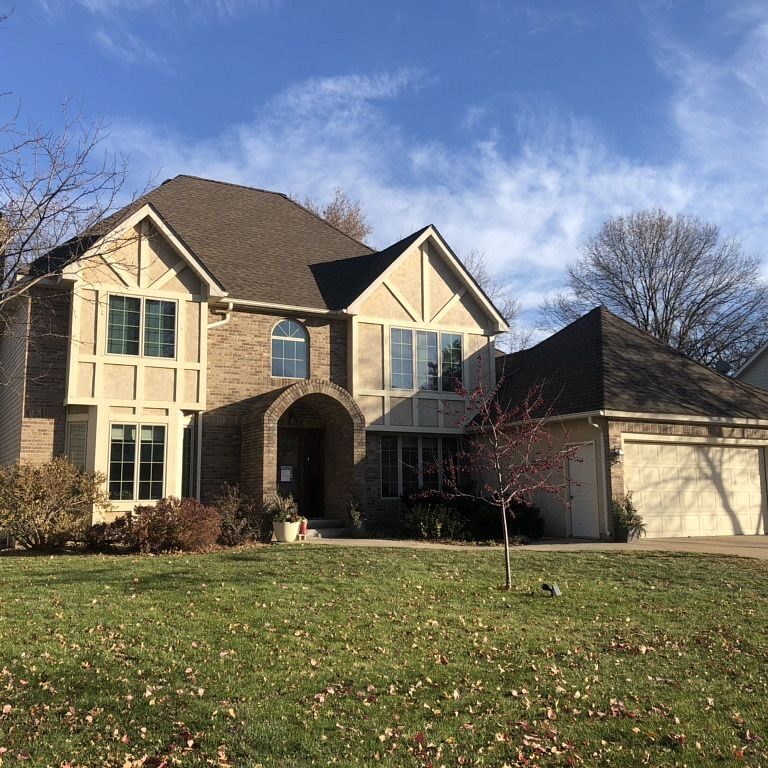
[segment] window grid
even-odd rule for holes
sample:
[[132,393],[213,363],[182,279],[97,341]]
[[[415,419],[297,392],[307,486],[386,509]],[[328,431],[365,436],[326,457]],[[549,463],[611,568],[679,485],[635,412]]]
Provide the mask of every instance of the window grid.
[[392,328],[390,333],[391,359],[391,386],[395,389],[413,389],[413,344],[411,331],[407,329]]
[[419,390],[438,391],[438,354],[437,333],[428,331],[417,331],[417,378]]
[[144,333],[144,355],[154,357],[173,358],[175,354],[176,306],[175,301],[169,301],[146,299],[145,304],[144,316],[145,320]]
[[107,344],[107,353],[119,355],[174,358],[176,354],[176,318],[177,306],[174,300],[143,299],[136,297],[110,295],[108,301]]
[[308,346],[306,332],[299,323],[289,320],[283,320],[276,325],[272,333],[272,377],[304,379],[308,377]]
[[156,500],[162,498],[163,494],[165,462],[165,446],[166,426],[160,426],[125,424],[112,424],[110,430],[109,497],[113,500]]
[[409,496],[419,491],[420,460],[419,462],[419,441],[417,437],[401,437],[401,444],[402,486],[402,495]]
[[110,499],[119,500],[130,500],[134,498],[136,431],[135,425],[111,425],[110,448],[109,491]]
[[432,436],[417,437],[413,436],[393,436],[381,435],[381,498],[396,498],[414,493],[421,489],[438,490],[443,486],[443,464],[451,456],[455,456],[459,448],[458,438],[452,437],[439,438]]
[[68,423],[67,438],[67,456],[70,462],[82,471],[84,471],[86,462],[87,433],[88,424],[84,421],[78,421]]
[[456,386],[462,382],[462,338],[460,334],[448,333],[441,333],[442,359],[442,391],[447,392],[455,392]]
[[138,298],[122,296],[109,296],[108,329],[108,352],[113,354],[132,355],[139,355],[140,324],[141,318],[141,300]]
[[163,497],[163,487],[165,448],[165,426],[141,426],[139,474],[139,499],[157,500]]
[[381,441],[382,492],[382,498],[388,498],[397,497],[400,495],[398,491],[399,485],[398,475],[399,471],[398,467],[399,463],[398,458],[398,437],[382,436]]

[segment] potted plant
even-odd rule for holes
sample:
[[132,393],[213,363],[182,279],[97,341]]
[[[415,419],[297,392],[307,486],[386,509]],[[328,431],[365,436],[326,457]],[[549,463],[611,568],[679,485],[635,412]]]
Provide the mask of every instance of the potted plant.
[[349,523],[353,531],[354,536],[359,537],[363,535],[365,524],[365,514],[358,501],[354,499],[350,499],[348,503],[348,515]]
[[271,517],[275,539],[279,542],[293,543],[298,536],[302,518],[298,512],[298,507],[292,495],[283,496],[275,492],[265,505],[265,513]]
[[612,505],[614,533],[614,539],[618,542],[626,542],[638,540],[646,533],[646,526],[632,499],[632,495],[629,493],[622,498],[614,498]]

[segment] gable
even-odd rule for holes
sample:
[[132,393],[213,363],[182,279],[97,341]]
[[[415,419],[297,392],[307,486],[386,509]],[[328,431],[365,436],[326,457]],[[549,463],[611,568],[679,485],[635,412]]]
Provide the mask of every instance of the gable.
[[146,206],[126,222],[106,235],[79,260],[65,269],[65,273],[77,277],[86,285],[111,287],[127,291],[137,290],[203,296],[210,292],[214,295],[221,294],[214,282],[205,275],[202,268],[153,214],[150,208]]
[[433,227],[427,227],[419,238],[409,244],[391,265],[350,305],[349,310],[363,316],[428,325],[449,325],[458,329],[481,330],[490,334],[506,329],[506,323],[440,238]]

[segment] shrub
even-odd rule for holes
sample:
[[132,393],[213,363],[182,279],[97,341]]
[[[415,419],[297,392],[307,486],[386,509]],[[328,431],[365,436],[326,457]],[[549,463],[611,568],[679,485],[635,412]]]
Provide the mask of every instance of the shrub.
[[[503,534],[499,508],[479,496],[474,495],[450,497],[436,492],[430,494],[420,493],[405,499],[407,511],[405,517],[406,531],[411,535],[417,535],[413,530],[409,530],[409,519],[412,515],[413,508],[418,505],[441,506],[454,510],[461,524],[461,538],[477,541],[502,540]],[[538,539],[543,535],[545,524],[538,507],[518,499],[512,506],[512,515],[509,521],[509,536],[519,536],[528,539]]]
[[355,531],[362,531],[365,525],[366,516],[359,501],[353,498],[351,498],[348,503],[348,519],[351,526]]
[[141,551],[155,553],[174,550],[197,552],[209,550],[215,545],[221,534],[222,526],[221,516],[218,510],[191,498],[179,499],[172,496],[159,501],[153,506],[137,506],[132,521],[132,532]]
[[453,508],[440,504],[414,504],[406,514],[406,532],[418,538],[425,539],[441,539],[458,540],[462,538],[463,522],[461,518]]
[[221,515],[221,534],[219,538],[219,543],[225,546],[235,546],[254,539],[261,541],[269,541],[271,537],[271,530],[270,519],[266,516],[253,499],[241,493],[239,487],[224,483],[218,496],[215,500],[215,504]]
[[113,549],[128,550],[139,548],[132,527],[132,521],[131,514],[129,513],[106,523],[99,523],[91,526],[86,530],[85,540],[88,548],[94,551],[108,551]]
[[0,528],[9,532],[21,546],[27,549],[46,549],[61,546],[68,541],[83,540],[94,508],[108,509],[109,505],[104,489],[105,478],[102,474],[83,472],[63,457],[57,457],[42,465],[14,465],[0,468]]

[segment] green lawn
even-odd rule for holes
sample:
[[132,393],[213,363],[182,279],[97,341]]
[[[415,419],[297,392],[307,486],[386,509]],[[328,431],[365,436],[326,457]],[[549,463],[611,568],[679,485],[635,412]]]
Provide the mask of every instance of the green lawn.
[[[513,552],[514,591],[501,592],[502,558],[500,551],[371,549],[284,545],[199,556],[0,558],[0,762],[3,766],[316,765],[454,766],[461,765],[768,765],[768,564],[709,556]],[[563,598],[551,599],[540,588],[541,581],[555,579],[563,589]]]

